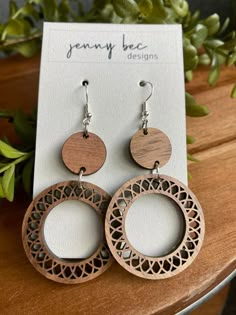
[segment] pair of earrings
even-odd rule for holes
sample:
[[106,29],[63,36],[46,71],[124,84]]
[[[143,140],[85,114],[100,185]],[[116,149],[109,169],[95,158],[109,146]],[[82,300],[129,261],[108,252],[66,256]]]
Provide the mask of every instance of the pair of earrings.
[[[151,82],[141,81],[140,86],[144,87],[148,85],[151,87],[151,93],[143,104],[142,115],[142,128],[135,133],[130,142],[130,153],[135,162],[143,168],[151,170],[151,173],[133,178],[119,188],[112,198],[101,188],[91,183],[83,181],[81,177],[94,173],[100,169],[106,160],[106,147],[102,140],[96,135],[87,130],[92,116],[88,109],[88,81],[82,81],[86,91],[86,101],[84,118],[83,122],[84,130],[74,134],[67,139],[62,148],[62,158],[66,167],[71,171],[79,176],[78,180],[61,182],[47,188],[33,200],[27,210],[23,221],[22,232],[22,240],[27,257],[35,268],[46,277],[57,282],[72,284],[85,282],[97,277],[109,268],[114,258],[121,266],[134,275],[148,279],[162,279],[176,275],[190,265],[197,255],[202,245],[205,230],[203,213],[200,205],[194,194],[184,184],[173,178],[159,173],[159,168],[167,163],[171,155],[171,144],[168,137],[160,130],[148,127],[148,114],[146,102],[152,95],[153,87]],[[166,196],[175,202],[179,208],[183,216],[185,224],[184,234],[180,243],[172,252],[160,257],[153,257],[141,254],[130,244],[125,231],[125,222],[127,213],[134,201],[146,194],[158,194]],[[82,260],[72,260],[59,258],[53,254],[47,246],[43,233],[44,223],[49,212],[57,205],[67,200],[79,200],[91,206],[98,214],[105,224],[104,237],[97,249],[90,257]]]

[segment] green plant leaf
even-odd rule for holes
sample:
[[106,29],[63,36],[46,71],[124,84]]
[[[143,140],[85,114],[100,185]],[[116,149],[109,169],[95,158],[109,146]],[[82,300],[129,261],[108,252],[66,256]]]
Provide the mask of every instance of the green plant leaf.
[[0,173],[6,172],[5,171],[9,168],[10,168],[13,163],[1,163],[0,168]]
[[168,14],[166,9],[162,0],[154,0],[152,1],[153,5],[153,9],[151,13],[151,14],[148,15],[145,20],[145,23],[156,24],[162,24],[166,22],[166,18],[168,17]]
[[32,156],[34,152],[32,150],[31,152],[25,153],[26,154],[22,156],[17,158],[10,162],[9,161],[5,163],[0,163],[0,173],[2,173],[9,169],[12,165],[16,165],[22,163],[22,162],[27,160]]
[[137,4],[134,0],[113,0],[112,3],[115,11],[117,15],[123,18],[136,15],[139,13],[139,8]]
[[206,26],[202,24],[198,24],[196,27],[195,32],[196,33],[192,34],[191,39],[192,44],[197,48],[200,48],[204,42],[207,37],[208,33],[208,30]]
[[212,63],[208,78],[208,83],[211,85],[215,85],[215,84],[217,81],[219,77],[220,72],[220,68],[219,61],[217,54],[213,54]]
[[13,159],[21,157],[27,154],[26,152],[22,152],[18,150],[7,144],[1,140],[0,141],[0,154],[5,157],[11,159]]
[[13,120],[15,130],[19,137],[27,144],[33,145],[35,142],[36,133],[36,129],[31,125],[27,117],[23,112],[21,109],[17,110],[14,117],[14,122]]
[[193,96],[186,92],[185,94],[186,98],[186,115],[192,117],[200,117],[205,116],[209,114],[209,111],[207,107],[203,105],[198,105],[195,100]]
[[236,84],[235,84],[232,90],[231,94],[231,98],[236,98]]
[[2,183],[3,191],[8,201],[13,201],[14,197],[14,193],[15,177],[15,165],[13,165],[8,169],[6,170],[2,178]]
[[236,38],[232,39],[224,43],[221,47],[223,49],[225,49],[230,50],[235,48],[236,46]]
[[101,10],[108,4],[109,0],[94,0],[93,3],[93,7],[97,9]]
[[14,112],[12,111],[7,110],[3,109],[0,109],[0,118],[5,118],[11,121],[12,121],[14,116]]
[[45,20],[48,21],[57,21],[56,17],[57,15],[57,5],[55,0],[42,0],[40,1],[43,5],[44,10],[43,11]]
[[190,154],[188,152],[187,157],[187,159],[194,162],[199,162],[199,160]]
[[0,179],[0,198],[5,198],[6,197],[3,189],[2,178],[1,176]]
[[44,2],[44,0],[29,0],[29,3],[32,4],[42,5]]
[[171,5],[178,16],[183,17],[185,17],[188,13],[189,8],[188,3],[187,1],[183,0],[169,0]]
[[188,180],[191,180],[192,179],[192,175],[188,170]]
[[34,122],[36,126],[37,114],[37,107],[34,107],[32,111],[29,116],[30,120]]
[[226,30],[228,27],[230,22],[230,18],[227,17],[224,22],[220,29],[219,33],[218,34],[218,35],[222,35]]
[[192,45],[189,39],[185,38],[184,39],[183,43],[184,53],[184,67],[185,71],[187,71],[195,69],[198,63],[197,49]]
[[29,57],[27,58],[34,56],[39,49],[38,41],[36,40],[30,40],[32,41],[28,41],[21,43],[18,44],[13,47],[14,51],[18,52],[19,53],[25,57]]
[[2,141],[11,146],[11,144],[9,140],[6,136],[3,136],[2,139]]
[[187,144],[193,144],[195,142],[195,138],[193,136],[187,135]]
[[24,16],[33,17],[37,19],[39,18],[39,14],[38,13],[35,9],[33,5],[30,3],[28,3],[24,5],[17,13],[22,15]]
[[215,13],[216,14],[213,14],[204,20],[203,23],[207,28],[208,30],[208,35],[213,35],[218,32],[218,31],[220,27],[220,22],[219,15]]
[[5,162],[0,162],[0,169],[5,166],[9,164]]
[[25,191],[29,194],[30,194],[32,185],[32,178],[34,162],[34,157],[33,157],[28,160],[23,169],[22,176],[22,180]]
[[209,48],[214,49],[218,47],[223,47],[221,46],[225,43],[221,40],[219,39],[208,39],[210,40],[206,40],[204,44],[204,46],[207,46]]
[[185,78],[187,81],[188,82],[192,81],[193,77],[193,71],[189,70],[190,71],[186,71],[185,74]]
[[210,58],[208,55],[209,54],[204,53],[200,55],[199,58],[199,64],[204,65],[209,65],[211,63],[211,59]]
[[68,16],[70,11],[70,7],[68,3],[68,1],[64,0],[63,0],[59,3],[58,8],[58,17],[59,21],[63,22],[67,22],[68,20]]
[[14,0],[10,0],[9,5],[9,16],[12,16],[17,12],[18,8],[16,2]]
[[4,39],[7,37],[22,37],[26,36],[30,34],[31,27],[28,21],[21,19],[11,19],[7,24],[2,34],[2,39]]
[[205,116],[209,114],[209,111],[207,107],[203,105],[194,105],[188,106],[190,105],[186,104],[186,112],[187,116],[194,117],[201,117]]
[[140,11],[142,15],[147,16],[151,14],[153,9],[153,4],[151,0],[139,0],[138,2],[138,6]]
[[226,62],[226,65],[229,66],[233,65],[236,61],[236,51],[228,55]]
[[219,66],[225,64],[227,56],[227,55],[224,54],[220,49],[216,49],[215,53],[216,53],[218,60]]
[[187,32],[191,30],[198,24],[200,15],[200,11],[199,10],[195,11],[191,16],[190,11],[189,14],[186,19],[187,20],[186,25],[184,22],[184,31]]

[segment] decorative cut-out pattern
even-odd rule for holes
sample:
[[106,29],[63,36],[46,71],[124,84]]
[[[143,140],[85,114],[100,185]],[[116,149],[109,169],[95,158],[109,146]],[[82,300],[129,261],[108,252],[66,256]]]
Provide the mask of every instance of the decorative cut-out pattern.
[[30,205],[25,215],[22,228],[22,238],[25,251],[28,258],[34,267],[42,274],[49,279],[59,282],[71,284],[76,283],[81,283],[95,278],[108,269],[112,262],[113,258],[106,243],[104,238],[95,253],[88,258],[83,260],[69,259],[62,259],[54,255],[47,246],[43,236],[43,225],[48,214],[55,206],[67,200],[79,200],[88,204],[98,213],[104,224],[104,219],[107,207],[111,198],[107,193],[97,186],[87,182],[67,181],[49,187],[37,196]]
[[[128,271],[138,276],[149,279],[161,279],[170,277],[177,274],[182,271],[190,265],[197,255],[202,245],[205,229],[203,213],[200,205],[196,197],[185,185],[173,178],[167,176],[155,174],[150,174],[137,177],[132,179],[126,183],[116,192],[111,201],[107,211],[106,217],[105,228],[108,245],[114,257],[118,262],[122,266]],[[160,257],[152,257],[141,254],[130,244],[125,232],[125,219],[128,211],[133,202],[145,194],[162,194],[172,199],[179,207],[182,212],[185,222],[185,230],[183,238],[180,244],[170,254]]]

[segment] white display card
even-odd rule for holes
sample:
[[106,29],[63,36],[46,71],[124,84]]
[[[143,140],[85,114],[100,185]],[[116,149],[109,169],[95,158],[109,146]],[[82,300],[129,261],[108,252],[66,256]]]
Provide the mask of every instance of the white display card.
[[[182,30],[180,25],[136,25],[44,23],[40,78],[34,183],[34,197],[48,186],[59,182],[78,178],[64,166],[61,156],[61,148],[66,139],[72,134],[83,130],[82,122],[84,113],[85,89],[82,85],[83,80],[88,79],[89,111],[93,114],[89,130],[103,139],[107,150],[107,156],[104,166],[96,173],[83,178],[83,179],[101,187],[112,195],[123,183],[136,176],[151,172],[135,164],[129,154],[129,143],[132,136],[141,126],[141,105],[150,93],[149,87],[140,87],[139,82],[143,80],[150,81],[154,87],[152,96],[147,103],[147,109],[150,113],[148,126],[160,129],[168,135],[172,145],[172,155],[168,163],[160,169],[160,173],[171,176],[187,184],[185,108],[182,39]],[[51,211],[44,226],[44,236],[49,247],[58,257],[71,258],[83,258],[89,256],[97,245],[102,234],[103,227],[98,225],[97,216],[91,211],[86,211],[86,205],[67,201]],[[153,197],[140,198],[127,218],[126,228],[129,239],[138,250],[148,255],[157,255],[172,247],[173,237],[178,239],[182,222],[171,204],[167,205],[165,199]],[[161,223],[162,219],[169,224]]]

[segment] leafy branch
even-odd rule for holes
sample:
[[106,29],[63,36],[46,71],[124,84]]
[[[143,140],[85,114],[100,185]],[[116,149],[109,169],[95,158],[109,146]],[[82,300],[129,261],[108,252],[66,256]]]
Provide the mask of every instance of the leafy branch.
[[[199,11],[192,13],[189,9],[188,1],[184,0],[95,0],[92,9],[85,13],[80,0],[26,0],[22,7],[18,7],[14,0],[9,1],[9,15],[6,23],[0,23],[0,50],[7,55],[17,53],[29,58],[34,55],[41,49],[42,27],[42,21],[59,22],[119,23],[146,24],[181,24],[183,32],[183,45],[185,80],[189,82],[194,79],[194,70],[199,66],[209,68],[208,82],[211,87],[219,80],[221,66],[236,66],[236,30],[228,31],[230,21],[228,17],[222,25],[217,13],[201,20]],[[16,149],[5,141],[0,141],[0,197],[5,197],[9,200],[13,200],[14,190],[14,181],[23,181],[26,190],[30,191],[33,162],[33,155],[35,136],[35,120],[21,112],[11,113],[0,111],[0,118],[10,119],[13,123],[16,131],[20,136],[24,144],[21,150]],[[210,112],[205,105],[198,104],[192,95],[186,92],[186,115],[193,117],[201,117],[206,115]],[[20,156],[6,157],[6,145],[10,146],[12,153]],[[187,144],[194,143],[193,137],[187,136]],[[231,97],[236,98],[236,84],[231,93]],[[188,154],[188,160],[197,161],[194,157]]]
[[[230,21],[228,17],[221,26],[218,14],[213,14],[205,19],[201,19],[199,10],[191,14],[187,0],[95,0],[92,9],[85,14],[82,4],[76,0],[27,0],[23,6],[19,8],[14,0],[11,0],[9,6],[9,16],[7,21],[0,25],[0,49],[7,54],[15,52],[22,54],[23,56],[30,57],[37,53],[41,46],[42,30],[42,21],[65,22],[93,22],[116,23],[174,24],[175,23],[182,24],[183,34],[183,44],[185,77],[187,82],[191,81],[194,75],[194,71],[198,65],[206,66],[210,66],[208,81],[209,85],[214,85],[218,80],[220,73],[220,69],[222,65],[230,66],[236,64],[236,31],[226,32]],[[232,91],[231,96],[236,98],[236,84]],[[204,110],[201,114],[205,115]]]
[[16,148],[9,143],[8,139],[0,140],[0,198],[5,198],[10,201],[13,201],[14,197],[15,185],[19,182],[23,183],[24,188],[26,192],[30,193],[31,192],[34,161],[35,140],[36,128],[36,110],[30,115],[24,114],[20,109],[15,112],[0,111],[0,118],[7,119],[12,122],[16,132],[22,142],[21,148]]

